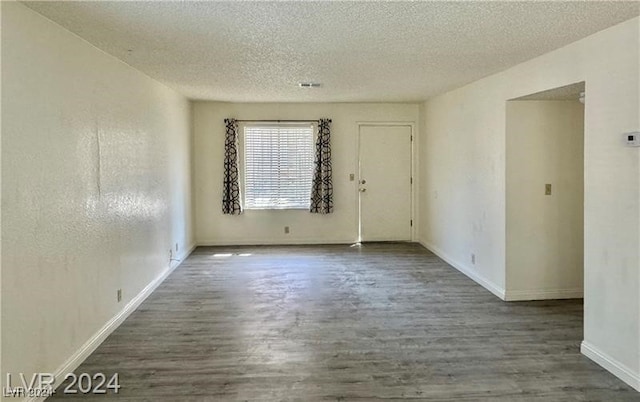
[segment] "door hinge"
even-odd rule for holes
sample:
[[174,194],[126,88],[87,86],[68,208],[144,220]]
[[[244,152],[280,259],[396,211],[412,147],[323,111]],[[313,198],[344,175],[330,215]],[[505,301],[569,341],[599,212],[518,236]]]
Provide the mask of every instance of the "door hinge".
[[413,135],[410,136],[410,141],[413,141]]
[[410,220],[410,225],[412,228],[413,224],[413,220]]
[[410,184],[413,184],[413,179],[411,176],[410,180]]

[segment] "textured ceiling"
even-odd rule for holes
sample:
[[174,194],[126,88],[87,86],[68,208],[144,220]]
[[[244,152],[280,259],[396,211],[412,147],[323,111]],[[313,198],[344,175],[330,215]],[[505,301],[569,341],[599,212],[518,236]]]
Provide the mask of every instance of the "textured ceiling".
[[[640,14],[640,2],[329,2],[300,1],[296,2],[49,2],[26,2],[27,6],[56,22],[107,52],[193,99],[245,102],[338,102],[418,101],[460,86],[547,52]],[[298,88],[297,83],[302,81],[321,82],[323,87],[316,89]]]

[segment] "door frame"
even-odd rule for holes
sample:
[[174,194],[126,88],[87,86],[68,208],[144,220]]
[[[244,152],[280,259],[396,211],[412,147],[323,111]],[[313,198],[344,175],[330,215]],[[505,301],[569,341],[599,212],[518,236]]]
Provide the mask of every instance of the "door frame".
[[412,182],[410,188],[410,203],[411,219],[413,223],[411,227],[411,242],[415,242],[417,230],[419,223],[417,219],[416,185],[418,181],[417,173],[416,158],[415,154],[417,147],[417,142],[416,123],[413,121],[357,121],[356,156],[355,155],[356,179],[354,182],[355,204],[355,231],[357,238],[357,243],[361,243],[361,212],[359,186],[360,186],[360,148],[361,128],[368,126],[401,126],[410,128],[411,136],[411,147],[410,151],[411,159],[410,163]]

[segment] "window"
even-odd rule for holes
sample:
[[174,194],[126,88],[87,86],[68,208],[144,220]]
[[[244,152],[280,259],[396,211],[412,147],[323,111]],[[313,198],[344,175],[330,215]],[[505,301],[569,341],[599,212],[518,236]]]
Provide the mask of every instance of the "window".
[[310,124],[253,124],[244,126],[244,181],[245,209],[309,209],[314,163],[314,126]]

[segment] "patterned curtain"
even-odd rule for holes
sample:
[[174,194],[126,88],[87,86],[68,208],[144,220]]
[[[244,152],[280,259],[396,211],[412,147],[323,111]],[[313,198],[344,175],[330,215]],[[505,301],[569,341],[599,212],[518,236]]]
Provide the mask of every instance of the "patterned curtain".
[[311,202],[310,213],[329,214],[333,212],[333,193],[330,138],[330,119],[319,119],[318,134],[316,143],[315,164],[314,175],[312,183]]
[[239,174],[238,169],[238,135],[237,131],[238,127],[237,123],[235,119],[225,119],[226,131],[225,147],[223,193],[222,209],[224,214],[239,215],[242,211],[240,199]]

